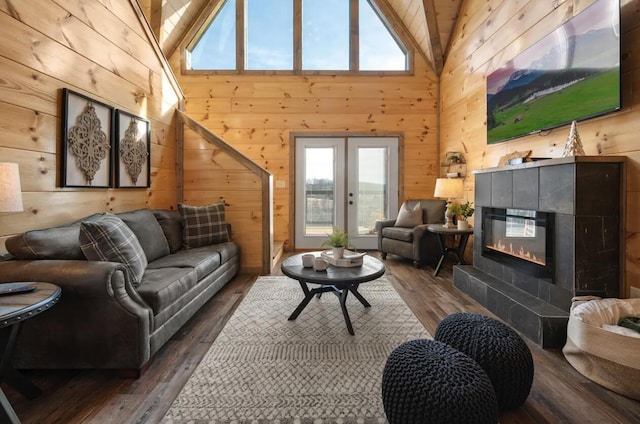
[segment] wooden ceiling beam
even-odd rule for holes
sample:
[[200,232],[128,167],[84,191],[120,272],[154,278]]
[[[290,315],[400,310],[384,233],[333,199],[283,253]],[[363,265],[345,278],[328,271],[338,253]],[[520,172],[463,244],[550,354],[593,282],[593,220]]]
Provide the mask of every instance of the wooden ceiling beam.
[[444,64],[443,52],[441,44],[441,40],[437,22],[437,17],[435,7],[434,0],[423,0],[424,9],[427,26],[427,31],[429,38],[429,42],[434,63],[433,62],[434,69],[437,75],[441,74]]

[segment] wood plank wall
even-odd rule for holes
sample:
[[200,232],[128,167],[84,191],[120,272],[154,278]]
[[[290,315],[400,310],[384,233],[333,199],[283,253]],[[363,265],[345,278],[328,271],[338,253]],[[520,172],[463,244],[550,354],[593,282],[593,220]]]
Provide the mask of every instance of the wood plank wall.
[[[176,204],[176,145],[174,113],[181,96],[172,87],[138,17],[138,10],[127,0],[104,0],[84,2],[73,0],[41,0],[37,1],[0,1],[0,161],[19,162],[25,212],[0,215],[0,239],[2,252],[7,236],[33,229],[67,223],[95,212],[106,211],[118,212],[146,207],[155,208],[173,208]],[[59,187],[61,104],[61,89],[65,87],[131,113],[148,118],[151,122],[151,189],[75,189]]]
[[415,76],[369,76],[235,75],[180,75],[180,52],[176,51],[169,61],[185,94],[185,110],[190,116],[272,173],[274,179],[274,240],[285,241],[285,248],[291,248],[289,229],[293,211],[290,198],[293,189],[290,174],[293,164],[290,133],[371,134],[395,132],[404,134],[404,162],[401,173],[405,198],[432,197],[436,177],[439,171],[437,138],[438,130],[437,102],[438,90],[437,78],[420,56],[416,55]]
[[[464,0],[451,42],[451,47],[441,77],[441,151],[461,151],[465,153],[469,170],[496,166],[500,157],[513,151],[532,150],[533,157],[560,157],[569,132],[568,125],[544,134],[529,136],[491,146],[486,145],[486,76],[525,49],[554,30],[563,22],[592,4],[593,0],[538,1]],[[626,218],[626,284],[623,293],[631,287],[640,288],[640,143],[637,138],[640,131],[640,20],[640,0],[621,0],[622,68],[623,107],[620,112],[578,123],[578,129],[587,155],[621,155],[627,157]],[[474,177],[470,173],[465,180],[465,199],[473,200]]]
[[237,242],[241,249],[241,266],[244,272],[261,273],[268,273],[271,267],[271,246],[265,249],[265,237],[270,237],[264,221],[270,218],[263,213],[264,191],[263,179],[257,174],[222,149],[208,142],[197,132],[185,127],[184,136],[184,202],[193,205],[204,205],[223,200],[225,204],[225,220],[231,224],[233,240]]

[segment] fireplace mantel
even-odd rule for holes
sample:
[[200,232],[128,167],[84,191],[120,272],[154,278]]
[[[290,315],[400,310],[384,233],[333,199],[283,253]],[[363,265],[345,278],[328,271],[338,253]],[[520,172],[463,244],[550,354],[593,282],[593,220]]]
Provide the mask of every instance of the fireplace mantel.
[[624,181],[625,157],[595,156],[580,156],[537,161],[514,165],[475,170],[475,198],[476,216],[482,216],[482,208],[507,208],[531,210],[552,213],[554,217],[553,230],[553,260],[555,265],[552,278],[535,278],[481,255],[482,225],[475,225],[473,265],[454,267],[454,284],[534,341],[544,347],[562,348],[566,337],[566,324],[572,296],[593,295],[604,297],[620,297],[623,273]]
[[574,157],[556,158],[525,162],[521,164],[494,167],[478,169],[471,172],[475,175],[485,173],[489,173],[503,171],[511,171],[521,169],[525,169],[549,166],[578,163],[623,163],[626,161],[626,157],[617,156],[572,156]]

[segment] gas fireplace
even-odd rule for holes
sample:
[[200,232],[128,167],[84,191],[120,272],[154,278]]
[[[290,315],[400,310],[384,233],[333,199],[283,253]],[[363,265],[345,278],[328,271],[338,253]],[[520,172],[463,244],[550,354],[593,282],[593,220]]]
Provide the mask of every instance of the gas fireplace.
[[553,235],[551,213],[519,209],[482,208],[482,256],[504,264],[538,278],[551,278],[553,274],[553,247],[552,239]]

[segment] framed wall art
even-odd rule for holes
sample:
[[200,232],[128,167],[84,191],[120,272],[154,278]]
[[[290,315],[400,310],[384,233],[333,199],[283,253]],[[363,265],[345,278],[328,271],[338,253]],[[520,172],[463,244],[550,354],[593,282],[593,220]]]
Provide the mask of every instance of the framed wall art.
[[150,186],[150,123],[145,119],[128,113],[121,110],[117,110],[115,119],[116,123],[116,151],[115,160],[116,188],[146,188]]
[[105,104],[65,88],[62,92],[63,101],[62,110],[62,135],[61,176],[60,181],[62,187],[107,188],[112,187],[113,175],[112,171],[113,153],[112,143],[114,112],[114,108]]

